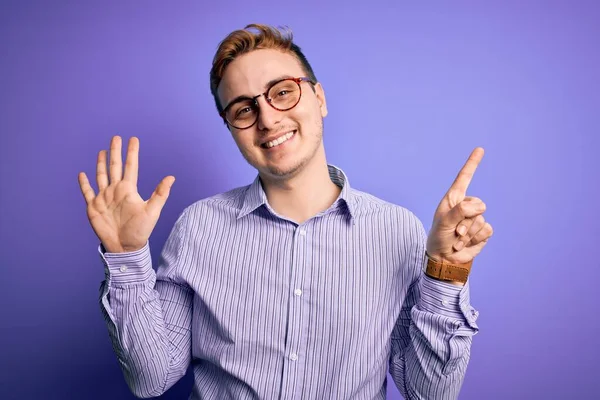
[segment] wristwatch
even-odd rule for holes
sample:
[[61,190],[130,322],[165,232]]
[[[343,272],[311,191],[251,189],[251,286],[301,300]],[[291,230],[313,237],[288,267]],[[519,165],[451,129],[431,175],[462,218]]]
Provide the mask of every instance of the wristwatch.
[[462,283],[466,283],[472,265],[473,259],[467,263],[459,264],[454,264],[442,261],[433,260],[427,253],[428,260],[425,274],[435,279],[446,281],[453,281]]

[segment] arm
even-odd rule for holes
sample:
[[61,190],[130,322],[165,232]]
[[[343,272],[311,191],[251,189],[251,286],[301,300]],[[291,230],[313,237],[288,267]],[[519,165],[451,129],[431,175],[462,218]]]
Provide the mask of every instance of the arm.
[[182,261],[180,257],[183,238],[183,213],[178,219],[163,249],[157,273],[153,271],[148,241],[143,248],[137,251],[124,253],[104,253],[102,244],[99,249],[105,268],[106,279],[100,287],[100,306],[107,325],[112,344],[128,386],[136,396],[145,398],[158,396],[166,391],[185,374],[191,359],[191,324],[193,291],[185,284],[177,280],[174,273]]
[[411,222],[411,236],[418,238],[406,266],[413,271],[413,280],[409,288],[391,337],[392,351],[390,362],[390,373],[399,390],[407,400],[424,399],[457,399],[461,387],[469,360],[472,337],[479,331],[476,324],[477,312],[470,306],[469,295],[469,282],[462,287],[432,279],[423,273],[426,260],[425,254],[427,237],[421,222],[415,217]]

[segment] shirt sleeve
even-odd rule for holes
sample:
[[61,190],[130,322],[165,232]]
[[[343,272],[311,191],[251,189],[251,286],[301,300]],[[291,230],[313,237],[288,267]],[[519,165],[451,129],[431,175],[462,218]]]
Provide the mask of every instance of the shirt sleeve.
[[415,216],[410,225],[409,237],[418,238],[406,266],[414,271],[414,278],[409,287],[391,338],[392,350],[390,361],[390,373],[400,392],[407,400],[424,399],[456,399],[461,389],[470,356],[472,338],[479,330],[476,321],[479,313],[470,305],[468,280],[464,286],[457,286],[428,277],[424,273],[426,258],[426,244],[427,236],[421,222]]
[[114,350],[128,386],[137,397],[145,398],[158,396],[166,391],[185,374],[191,359],[191,327],[193,292],[185,283],[178,280],[175,273],[166,273],[177,270],[181,261],[181,254],[184,238],[184,213],[182,213],[175,224],[162,251],[157,272],[153,271],[149,243],[138,251],[125,253],[107,253],[101,244],[98,249],[105,268],[105,278],[100,287],[100,305]]

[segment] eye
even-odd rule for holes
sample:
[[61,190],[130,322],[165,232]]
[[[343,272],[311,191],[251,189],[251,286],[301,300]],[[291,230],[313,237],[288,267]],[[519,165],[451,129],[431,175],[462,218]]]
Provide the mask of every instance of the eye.
[[245,114],[252,112],[252,107],[248,106],[244,107],[240,108],[242,109],[237,110],[235,114],[236,118],[244,115]]

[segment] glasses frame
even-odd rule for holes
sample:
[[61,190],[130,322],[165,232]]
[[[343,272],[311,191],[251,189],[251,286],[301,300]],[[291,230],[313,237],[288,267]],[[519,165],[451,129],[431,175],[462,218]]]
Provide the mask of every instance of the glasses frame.
[[[227,105],[219,114],[226,124],[236,129],[241,130],[248,129],[255,125],[258,120],[260,111],[260,107],[257,99],[263,96],[268,104],[274,109],[282,112],[291,110],[299,103],[302,96],[302,89],[301,82],[308,82],[313,85],[317,84],[313,80],[307,77],[297,77],[295,78],[283,78],[271,84],[266,91],[253,97],[249,97],[241,98]],[[299,86],[299,97],[295,104],[288,108],[282,109],[275,107],[272,103],[272,99],[268,97],[268,92],[276,85],[284,81],[293,81]],[[246,127],[241,128],[237,127],[227,120],[226,115],[230,107],[233,105],[245,100],[251,100],[254,104],[257,110],[255,119],[253,123]]]

